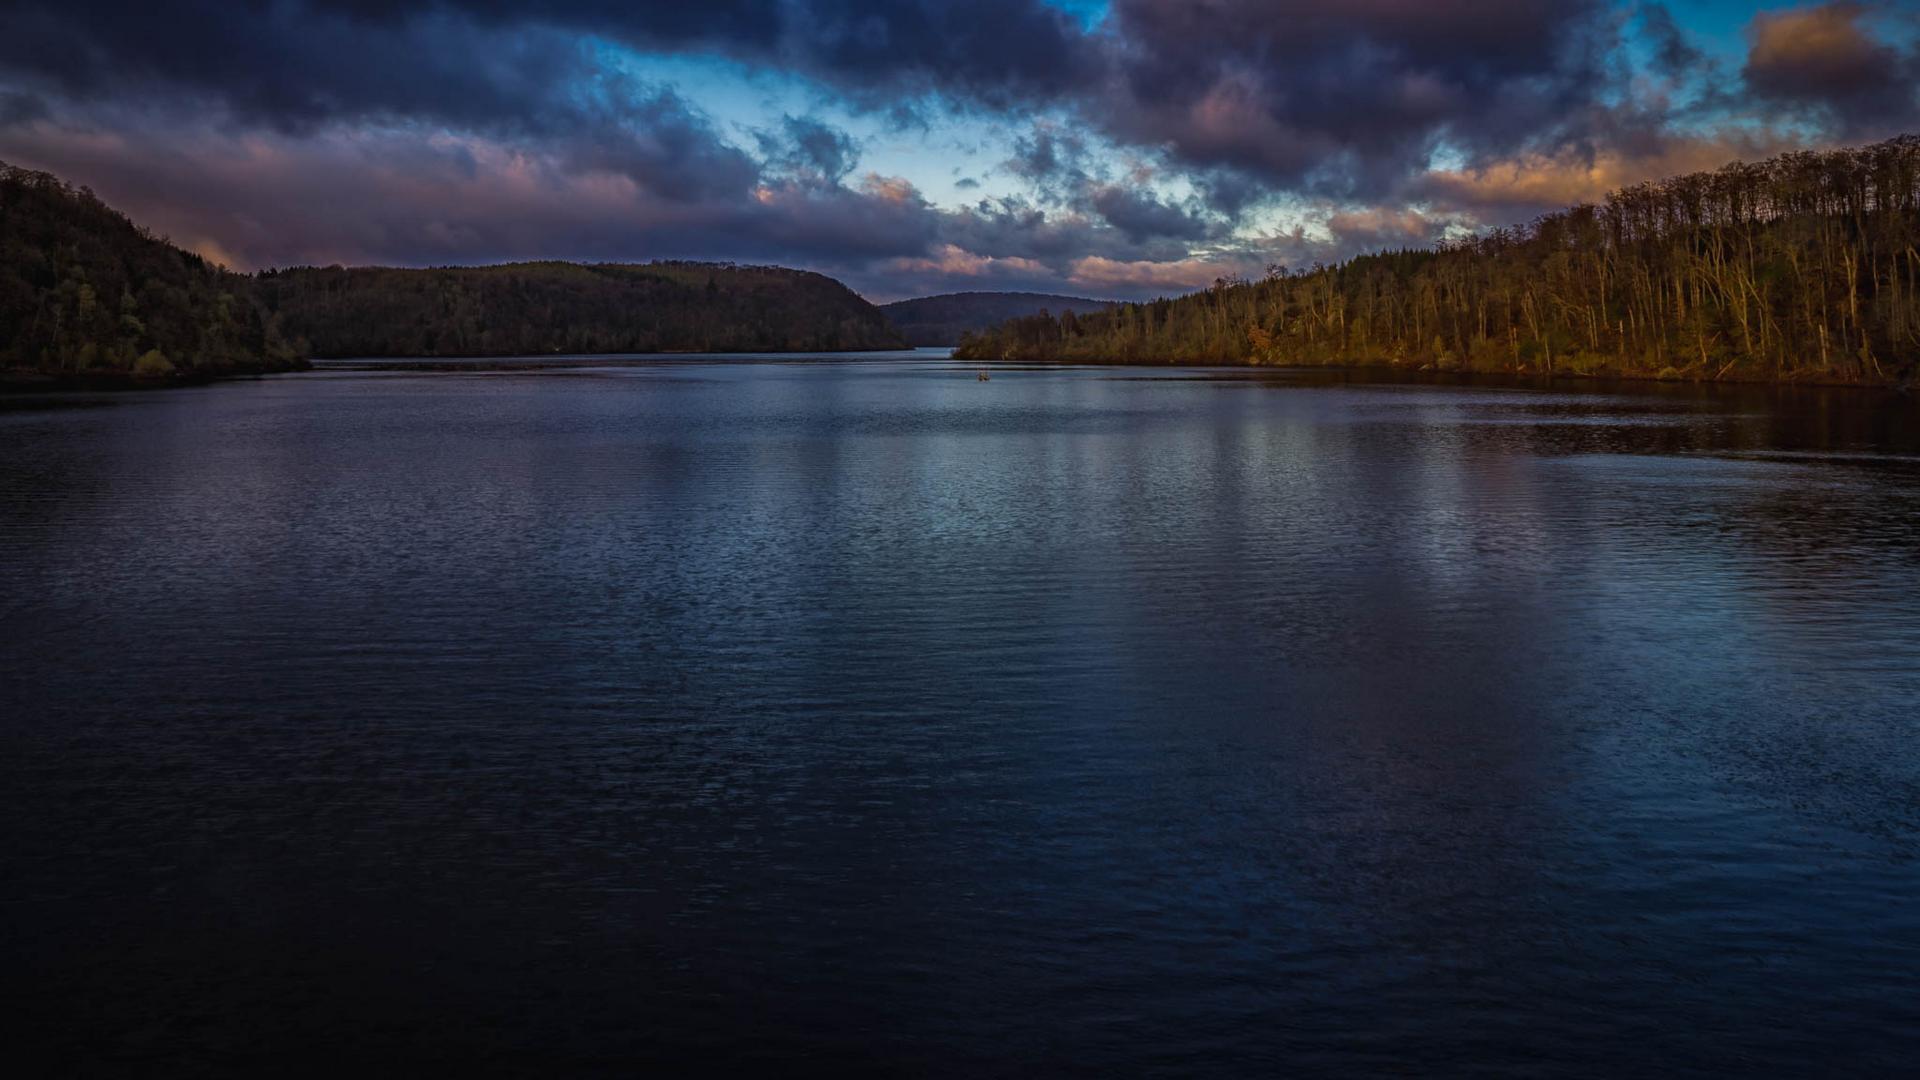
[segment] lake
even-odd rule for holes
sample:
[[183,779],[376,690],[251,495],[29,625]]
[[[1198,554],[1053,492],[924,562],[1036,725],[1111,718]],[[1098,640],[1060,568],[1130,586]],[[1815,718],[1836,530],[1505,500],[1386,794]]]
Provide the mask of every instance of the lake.
[[1483,1072],[1546,1074],[1896,1071],[1920,1053],[1920,404],[1862,391],[1413,382],[1335,372],[1005,367],[985,382],[936,355],[587,361],[488,372],[358,363],[210,388],[0,400],[0,883],[12,1053],[58,1055],[72,1073],[458,1067],[468,1072],[617,1073],[637,1066],[904,1073]]

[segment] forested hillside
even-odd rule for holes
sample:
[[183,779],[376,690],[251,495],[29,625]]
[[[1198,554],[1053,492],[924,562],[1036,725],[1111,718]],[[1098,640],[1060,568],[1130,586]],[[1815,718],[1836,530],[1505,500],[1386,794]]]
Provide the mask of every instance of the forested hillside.
[[989,329],[1011,319],[1045,312],[1056,315],[1068,312],[1083,314],[1105,310],[1114,306],[1114,302],[1056,295],[1020,292],[966,292],[911,299],[882,305],[881,309],[910,343],[916,346],[955,346],[965,334]]
[[277,370],[299,366],[299,360],[254,301],[252,279],[226,271],[148,234],[82,188],[71,187],[52,175],[0,165],[0,370],[23,370],[63,377],[138,375],[157,378]]
[[1296,273],[1275,268],[1261,281],[1223,280],[1207,291],[1087,316],[1029,317],[969,338],[959,349],[963,359],[1085,360],[1107,362],[1402,365],[1447,370],[1633,374],[1696,379],[1815,379],[1867,382],[1910,381],[1920,360],[1920,139],[1911,136],[1864,148],[1802,153],[1629,187],[1592,206],[1585,205],[1434,250],[1389,252]]
[[0,371],[80,380],[123,377],[188,378],[302,368],[306,356],[494,356],[566,353],[846,350],[900,348],[906,344],[878,309],[830,277],[780,268],[669,262],[634,265],[527,264],[441,269],[299,268],[248,275],[229,272],[148,233],[92,195],[51,175],[0,165]]
[[587,265],[547,262],[468,268],[301,268],[263,272],[257,277],[260,300],[314,356],[504,356],[553,353],[702,352],[885,349],[905,345],[878,310],[836,280],[817,274],[778,268],[667,262],[638,265]]

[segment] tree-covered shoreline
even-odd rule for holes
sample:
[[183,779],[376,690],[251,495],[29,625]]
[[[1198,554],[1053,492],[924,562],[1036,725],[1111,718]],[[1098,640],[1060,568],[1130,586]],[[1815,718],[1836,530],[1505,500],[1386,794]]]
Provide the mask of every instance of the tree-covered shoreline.
[[1430,250],[1387,252],[1295,273],[1275,267],[1260,281],[1221,279],[1209,290],[1095,314],[1028,317],[968,338],[956,353],[960,359],[1170,364],[1252,364],[1404,367],[1409,369],[1718,380],[1905,384],[1920,365],[1920,137],[1910,136],[1863,148],[1801,153],[1628,187],[1604,200]]
[[297,369],[305,363],[254,299],[252,279],[225,270],[150,234],[96,198],[88,188],[72,186],[49,174],[0,165],[0,370],[13,373],[9,382],[37,385],[53,380],[85,385],[127,381],[193,381],[222,376]]
[[311,356],[478,357],[580,353],[841,351],[904,348],[906,343],[878,309],[830,277],[776,267],[680,262],[637,264],[534,263],[425,269],[310,267],[237,274],[155,236],[97,198],[53,175],[0,164],[0,387],[27,388],[172,384],[303,369]]

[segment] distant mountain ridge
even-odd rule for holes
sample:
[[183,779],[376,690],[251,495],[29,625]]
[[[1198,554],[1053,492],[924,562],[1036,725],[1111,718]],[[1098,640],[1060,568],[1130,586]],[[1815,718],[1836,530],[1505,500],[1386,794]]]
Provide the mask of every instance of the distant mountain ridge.
[[1030,316],[1046,311],[1055,316],[1072,310],[1076,315],[1104,311],[1115,306],[1118,302],[1060,295],[1022,292],[961,292],[899,301],[879,307],[910,343],[916,346],[956,346],[964,334],[983,332],[1011,319]]

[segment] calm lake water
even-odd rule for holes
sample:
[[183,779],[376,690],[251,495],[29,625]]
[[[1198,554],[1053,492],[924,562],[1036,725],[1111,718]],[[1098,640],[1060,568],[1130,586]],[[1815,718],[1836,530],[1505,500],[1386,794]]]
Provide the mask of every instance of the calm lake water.
[[308,1070],[451,1062],[474,1072],[621,1072],[637,1064],[937,1073],[1461,1070],[1558,1074],[1901,1070],[1920,1052],[1920,402],[1864,393],[1407,385],[1324,374],[1080,369],[974,371],[928,357],[801,362],[682,361],[497,373],[336,370],[188,390],[0,402],[0,906],[10,1052],[61,1054],[73,1072]]

